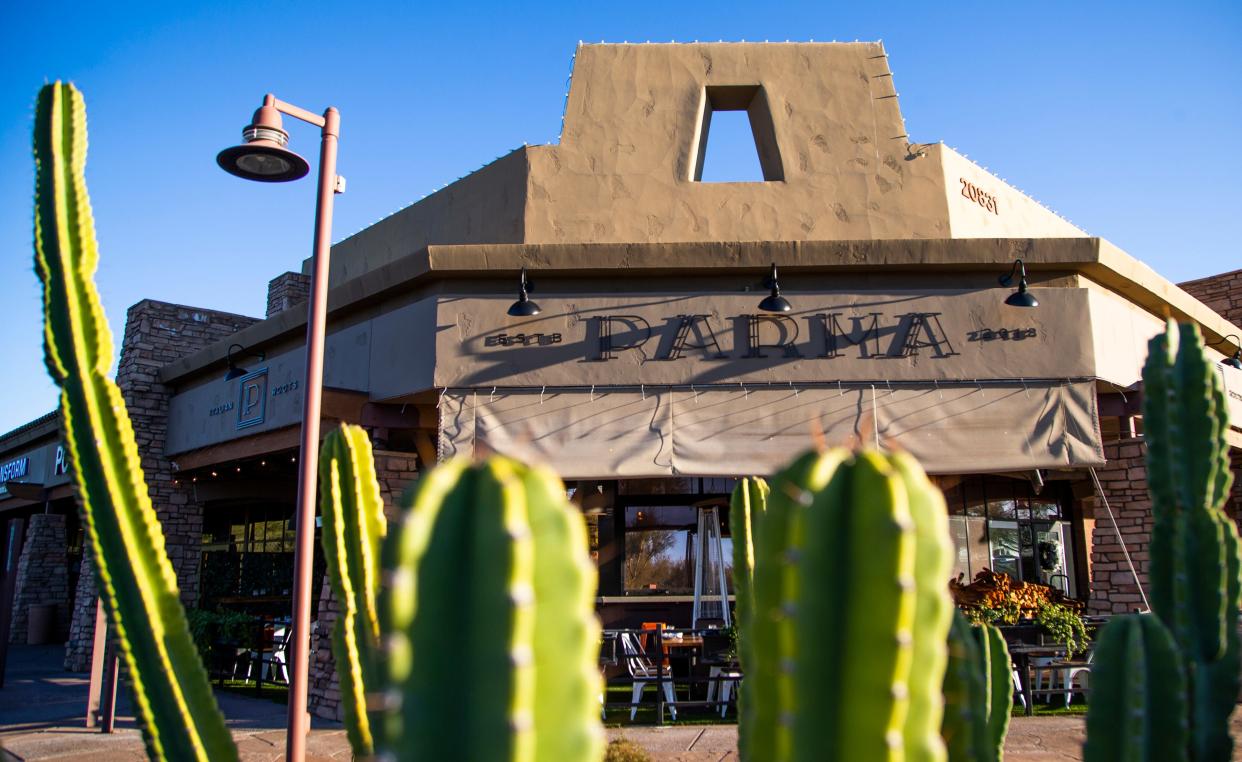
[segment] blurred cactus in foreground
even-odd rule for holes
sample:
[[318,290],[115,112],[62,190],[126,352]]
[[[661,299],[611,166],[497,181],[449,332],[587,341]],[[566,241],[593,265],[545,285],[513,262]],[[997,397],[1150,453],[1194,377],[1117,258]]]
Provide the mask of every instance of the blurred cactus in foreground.
[[[1236,526],[1222,510],[1232,482],[1226,436],[1229,424],[1227,402],[1218,372],[1204,350],[1198,327],[1167,322],[1166,330],[1149,341],[1149,355],[1143,371],[1144,389],[1143,407],[1148,479],[1153,517],[1150,546],[1150,603],[1159,622],[1135,622],[1130,616],[1112,621],[1099,638],[1085,752],[1088,760],[1190,759],[1199,762],[1229,761],[1233,749],[1228,723],[1239,693],[1239,540]],[[1142,735],[1140,713],[1156,724],[1155,714],[1180,714],[1179,723],[1190,730],[1185,756],[1159,756],[1152,736]],[[1187,700],[1181,701],[1181,682],[1171,676],[1183,673]],[[1160,697],[1143,694],[1149,684],[1162,691]]]
[[954,612],[949,639],[949,660],[944,685],[945,708],[941,734],[947,746],[949,762],[997,762],[1003,758],[1003,747],[1013,703],[1012,665],[1006,644],[998,628],[985,624],[972,626],[960,612]]
[[[442,464],[422,477],[383,544],[378,568],[369,561],[384,529],[364,431],[345,425],[325,441],[321,476],[325,521],[324,542],[337,599],[353,599],[343,610],[355,612],[336,643],[337,662],[350,670],[346,720],[355,753],[396,760],[555,760],[591,762],[600,758],[605,747],[598,717],[601,680],[596,664],[600,628],[594,616],[595,572],[589,556],[585,526],[556,475],[497,457],[473,467],[462,459]],[[380,581],[377,599],[364,593],[377,577]],[[375,611],[377,630],[367,621]]]
[[[753,579],[740,617],[745,675],[740,722],[739,756],[748,762],[785,762],[789,760],[945,760],[946,754],[940,733],[948,632],[952,608],[947,586],[952,552],[943,497],[908,455],[836,449],[804,454],[772,479],[765,510],[750,510],[750,532],[754,558]],[[747,499],[735,494],[735,506]]]
[[237,759],[237,752],[213,696],[181,604],[175,574],[167,556],[163,533],[150,501],[130,419],[118,387],[107,375],[113,356],[111,336],[93,279],[98,257],[92,215],[84,177],[87,143],[85,106],[81,95],[72,85],[59,83],[43,87],[36,108],[34,143],[36,162],[35,234],[36,268],[43,285],[46,365],[61,389],[60,407],[90,548],[97,568],[101,596],[125,658],[148,753],[154,759],[215,760]]

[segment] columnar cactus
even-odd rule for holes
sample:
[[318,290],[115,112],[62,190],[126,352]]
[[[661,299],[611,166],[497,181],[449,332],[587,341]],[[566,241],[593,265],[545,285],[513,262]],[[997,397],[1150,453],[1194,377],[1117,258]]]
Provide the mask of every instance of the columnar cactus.
[[[364,694],[369,718],[358,703],[348,714],[351,741],[358,756],[374,753],[383,759],[596,760],[603,754],[603,737],[598,718],[598,698],[602,685],[596,666],[599,627],[592,610],[596,575],[588,554],[585,527],[555,474],[494,457],[475,467],[460,459],[443,464],[423,476],[382,545],[378,598],[356,606],[361,613],[374,604],[379,624],[375,641],[368,626],[352,627],[361,669],[352,676],[354,699]],[[345,548],[329,555],[329,563],[341,566],[330,575],[339,599],[358,595],[355,556],[364,567],[363,552],[366,525],[382,534],[383,524],[359,513],[373,494],[366,469],[354,469],[363,486],[324,494],[325,510],[343,518],[323,540]],[[328,438],[324,450],[343,452],[336,462],[360,462],[362,431],[347,426],[339,438]],[[349,663],[349,629],[337,649],[338,661]],[[326,501],[351,493],[368,498],[362,501],[342,500],[329,508]],[[371,673],[366,666],[371,643],[378,643]]]
[[754,554],[753,611],[742,634],[751,662],[746,671],[740,754],[744,760],[944,760],[945,752],[940,732],[946,639],[952,609],[946,585],[952,555],[943,498],[909,456],[838,450],[803,455],[772,480],[766,511],[751,514]]
[[341,425],[339,429],[330,432],[322,445],[319,480],[323,519],[322,544],[332,586],[338,594],[340,612],[332,637],[346,727],[351,746],[359,757],[374,753],[374,736],[367,710],[366,686],[380,683],[379,651],[380,631],[376,602],[380,579],[379,563],[380,545],[386,533],[386,522],[374,468],[370,443],[365,431],[357,426]]
[[948,643],[948,664],[944,684],[944,715],[941,733],[948,750],[948,761],[953,762],[997,762],[1003,758],[1003,746],[1013,702],[1011,675],[1012,666],[1004,639],[996,628],[989,625],[972,626],[959,612],[954,612]]
[[43,285],[46,365],[61,389],[61,412],[90,547],[96,562],[101,595],[124,654],[148,753],[153,759],[236,760],[237,751],[217,707],[180,603],[176,577],[165,551],[165,539],[149,498],[131,423],[120,390],[107,374],[113,355],[111,335],[93,280],[98,254],[84,171],[87,143],[85,106],[81,94],[70,84],[55,83],[41,89],[36,109],[34,142],[36,161],[35,266]]
[[[757,516],[760,521],[766,511],[769,487],[762,478],[748,477],[740,480],[732,493],[729,520],[734,560],[732,576],[735,601],[735,627],[739,636],[737,640],[738,658],[744,673],[751,669],[754,658],[751,654],[750,622],[753,615],[753,591],[754,560],[753,527]],[[740,718],[748,717],[752,710],[751,681],[742,681],[738,694],[738,710]],[[749,744],[750,722],[739,721],[739,749]]]
[[1157,617],[1146,615],[1128,615],[1110,622],[1098,636],[1092,672],[1092,691],[1084,758],[1092,762],[1183,762],[1189,758],[1187,739],[1187,696],[1182,659],[1168,630]]
[[[1147,471],[1153,518],[1150,548],[1150,603],[1177,648],[1167,648],[1154,626],[1144,622],[1141,639],[1134,624],[1123,618],[1108,625],[1096,656],[1134,663],[1140,651],[1152,674],[1170,675],[1176,668],[1159,660],[1179,660],[1187,682],[1188,700],[1184,709],[1174,701],[1146,707],[1154,713],[1184,711],[1189,731],[1187,758],[1202,762],[1230,759],[1232,746],[1227,724],[1239,692],[1239,542],[1237,528],[1222,510],[1232,481],[1227,446],[1228,412],[1220,377],[1204,351],[1198,327],[1167,322],[1166,330],[1149,341],[1149,356],[1144,368],[1144,425],[1147,448]],[[1122,737],[1110,739],[1108,735],[1130,733],[1130,727],[1108,721],[1117,708],[1099,696],[1126,696],[1132,711],[1138,711],[1138,699],[1109,680],[1131,677],[1118,668],[1097,669],[1092,681],[1095,692],[1090,711],[1098,717],[1089,721],[1088,759],[1146,760],[1148,751]],[[1114,628],[1132,633],[1126,639],[1108,632]],[[1103,647],[1113,643],[1114,653]]]

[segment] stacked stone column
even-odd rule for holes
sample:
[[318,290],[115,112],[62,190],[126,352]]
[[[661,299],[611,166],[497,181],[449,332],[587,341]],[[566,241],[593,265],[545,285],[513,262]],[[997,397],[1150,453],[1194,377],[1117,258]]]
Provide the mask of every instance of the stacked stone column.
[[[201,559],[202,506],[195,501],[191,485],[178,483],[164,451],[168,425],[168,406],[173,391],[159,382],[158,373],[167,364],[198,351],[256,322],[255,318],[144,299],[128,311],[117,377],[133,426],[149,494],[165,535],[166,549],[177,577],[184,604],[196,605],[199,591],[199,566]],[[85,562],[76,597],[65,664],[67,669],[82,670],[89,667],[89,653],[93,639],[96,590],[94,568],[88,576]]]
[[65,516],[47,513],[33,515],[27,522],[24,541],[16,573],[10,635],[10,643],[25,644],[27,640],[30,607],[42,605],[55,605],[57,610],[54,636],[59,638],[67,631],[70,617],[66,554],[66,533]]

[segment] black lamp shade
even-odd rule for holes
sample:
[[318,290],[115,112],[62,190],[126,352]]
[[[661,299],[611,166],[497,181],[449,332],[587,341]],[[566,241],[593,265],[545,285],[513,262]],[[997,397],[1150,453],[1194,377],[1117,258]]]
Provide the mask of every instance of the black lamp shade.
[[762,300],[758,307],[761,311],[783,313],[792,311],[792,306],[778,291],[774,289],[772,294]]
[[234,380],[248,374],[248,370],[244,368],[233,365],[230,366],[224,378],[225,381],[229,381]]
[[1242,350],[1235,352],[1233,357],[1222,361],[1222,363],[1236,369],[1242,370]]
[[263,182],[285,182],[297,180],[307,175],[309,171],[309,163],[297,154],[284,148],[263,141],[240,145],[225,149],[218,154],[217,161],[220,167],[231,174],[245,179]]
[[1020,287],[1019,290],[1011,294],[1006,298],[1005,303],[1010,306],[1029,308],[1037,307],[1039,304],[1038,300],[1028,291],[1024,287]]
[[524,293],[508,308],[507,315],[515,317],[531,317],[537,315],[541,312],[541,308]]

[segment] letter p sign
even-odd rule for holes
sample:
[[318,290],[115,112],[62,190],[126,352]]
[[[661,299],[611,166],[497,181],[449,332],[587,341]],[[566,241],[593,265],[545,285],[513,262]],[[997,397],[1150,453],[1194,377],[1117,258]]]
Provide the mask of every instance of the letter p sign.
[[264,422],[268,383],[268,372],[266,368],[240,378],[239,400],[237,405],[238,413],[236,428],[240,429],[260,424]]

